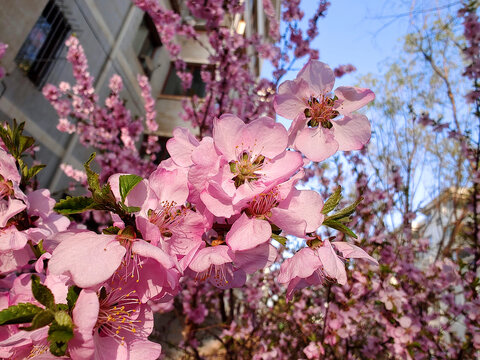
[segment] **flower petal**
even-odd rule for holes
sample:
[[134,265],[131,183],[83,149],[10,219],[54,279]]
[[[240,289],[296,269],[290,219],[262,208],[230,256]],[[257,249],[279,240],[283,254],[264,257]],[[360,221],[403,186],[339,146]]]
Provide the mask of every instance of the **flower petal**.
[[319,127],[321,128],[305,128],[298,133],[294,144],[295,148],[304,154],[309,160],[318,162],[322,161],[335,154],[339,148],[339,145],[330,129],[326,129]]
[[268,221],[258,219],[254,218],[250,219],[244,212],[235,222],[232,226],[226,237],[226,242],[233,251],[238,251],[252,249],[259,245],[267,242],[270,238],[272,233],[271,231],[271,227]]
[[326,64],[317,60],[310,59],[306,64],[299,72],[296,79],[303,79],[309,84],[310,88],[315,95],[316,96],[326,94],[330,92],[333,88],[335,81],[335,77],[334,73],[330,67]]
[[333,127],[332,129],[334,134],[335,139],[338,143],[339,146],[338,151],[344,151],[359,150],[370,140],[371,134],[371,126],[369,120],[365,115],[357,114],[353,114],[342,118],[344,119],[332,121]]
[[339,87],[335,90],[335,94],[341,102],[340,106],[336,107],[336,110],[345,115],[350,114],[350,113],[359,109],[375,99],[375,94],[371,90],[366,88],[348,87]]
[[332,245],[336,247],[337,250],[341,253],[343,257],[348,258],[362,258],[375,265],[379,265],[377,260],[372,257],[364,251],[364,250],[357,246],[346,242],[332,242]]
[[[285,80],[278,88],[277,94],[274,100],[274,109],[277,114],[286,118],[292,120],[300,114],[303,114],[304,110],[308,107],[307,100],[307,96],[304,95],[308,88],[308,84],[303,80],[298,81],[296,80]],[[307,88],[302,91],[301,88]]]
[[74,283],[81,288],[88,288],[99,284],[105,281],[112,276],[119,266],[125,254],[126,250],[116,239],[114,235],[100,235],[90,231],[82,231],[80,232],[66,232],[57,234],[55,237],[61,241],[55,249],[49,262],[49,271],[53,274],[59,275],[63,274],[71,276]]

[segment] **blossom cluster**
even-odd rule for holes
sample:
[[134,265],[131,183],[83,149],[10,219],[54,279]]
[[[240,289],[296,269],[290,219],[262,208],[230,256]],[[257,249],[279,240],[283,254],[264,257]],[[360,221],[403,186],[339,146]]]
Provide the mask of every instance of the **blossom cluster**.
[[[89,195],[64,199],[55,206],[45,189],[25,195],[20,189],[21,178],[17,171],[15,159],[2,150],[0,173],[2,177],[2,243],[8,244],[2,251],[2,273],[10,282],[0,317],[2,324],[31,323],[30,328],[4,327],[0,346],[6,357],[31,356],[47,352],[76,359],[104,358],[108,354],[120,359],[141,356],[156,359],[161,351],[160,345],[149,342],[147,338],[153,327],[153,310],[168,306],[180,290],[180,278],[187,277],[224,289],[244,286],[249,275],[274,264],[278,256],[278,244],[285,245],[288,235],[303,239],[301,250],[281,264],[277,281],[287,286],[287,298],[291,299],[295,291],[311,285],[336,281],[343,285],[346,281],[344,258],[359,258],[378,265],[376,260],[354,244],[322,238],[318,230],[323,224],[351,234],[351,230],[339,224],[351,215],[358,202],[329,216],[339,203],[339,190],[326,201],[315,191],[297,189],[296,185],[304,176],[304,166],[311,162],[324,160],[339,150],[361,149],[370,139],[370,126],[367,118],[354,112],[372,100],[375,96],[369,89],[340,87],[332,94],[335,74],[326,64],[310,59],[295,79],[281,84],[275,103],[276,113],[294,120],[289,130],[265,115],[247,123],[233,114],[225,114],[215,119],[212,134],[199,140],[184,128],[177,128],[167,143],[170,158],[163,161],[145,178],[129,173],[110,174],[104,185],[98,175],[89,168],[94,156],[85,164]],[[113,76],[110,83],[111,95],[105,102],[110,112],[98,108],[91,80],[82,68],[78,70],[77,83],[72,90],[67,83],[43,91],[61,113],[75,113],[81,127],[82,121],[101,121],[103,129],[111,115],[120,126],[116,136],[121,139],[124,148],[136,151],[127,113],[118,95],[122,87],[121,78]],[[72,215],[93,209],[106,211],[111,215],[112,225],[99,234],[61,215]],[[75,39],[71,37],[69,58],[80,67],[86,66]],[[154,131],[152,99],[145,95],[148,127]],[[80,106],[71,110],[60,96],[69,93]],[[143,79],[139,79],[142,89],[149,91]],[[21,311],[28,313],[23,317],[16,316]],[[102,143],[94,144],[102,150]]]
[[[88,62],[82,46],[77,37],[72,36],[65,42],[68,48],[67,59],[72,65],[73,73],[76,83],[72,85],[66,82],[62,82],[57,86],[48,83],[42,90],[43,94],[57,112],[59,119],[57,127],[59,131],[78,134],[80,143],[87,147],[93,147],[99,151],[97,160],[102,169],[102,180],[118,171],[128,171],[139,175],[154,171],[153,163],[159,150],[158,137],[153,134],[159,127],[154,120],[156,115],[155,103],[151,95],[151,89],[146,76],[138,76],[137,80],[145,103],[146,125],[146,131],[144,131],[143,118],[132,117],[121,96],[123,81],[119,75],[113,75],[109,83],[110,93],[102,106],[95,91],[93,78],[88,71]],[[141,140],[146,154],[140,154],[136,144]],[[73,168],[65,173],[70,177]],[[78,175],[73,177],[78,180]]]

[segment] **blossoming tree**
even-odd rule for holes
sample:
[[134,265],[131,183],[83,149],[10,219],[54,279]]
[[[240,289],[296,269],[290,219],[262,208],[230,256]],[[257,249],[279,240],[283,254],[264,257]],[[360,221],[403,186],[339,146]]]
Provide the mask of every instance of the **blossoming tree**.
[[[285,1],[286,32],[281,36],[270,0],[264,0],[265,13],[269,16],[271,44],[255,37],[245,38],[219,27],[225,12],[241,13],[243,2],[193,1],[186,2],[192,14],[205,20],[217,76],[202,72],[208,94],[205,102],[185,102],[184,118],[200,128],[199,138],[178,127],[166,147],[171,158],[158,162],[154,103],[146,77],[137,77],[145,104],[145,119],[133,119],[121,98],[122,79],[114,75],[110,82],[111,93],[102,105],[94,92],[86,58],[78,39],[71,37],[66,44],[76,83],[45,86],[44,94],[59,114],[59,130],[79,133],[82,144],[98,149],[85,163],[85,173],[68,172],[85,186],[85,194],[54,201],[46,189],[36,189],[32,180],[42,166],[28,166],[24,159],[35,140],[22,134],[23,124],[0,127],[0,272],[3,291],[0,295],[0,353],[2,358],[155,359],[165,352],[161,345],[148,339],[154,328],[154,312],[180,308],[184,324],[182,348],[189,357],[200,358],[200,333],[211,327],[227,358],[348,358],[392,356],[398,358],[449,358],[473,355],[479,344],[477,277],[478,246],[473,251],[475,261],[464,268],[446,258],[422,270],[415,262],[415,254],[424,252],[429,246],[410,231],[392,232],[382,219],[393,211],[393,195],[402,191],[402,178],[393,178],[390,192],[369,184],[365,155],[372,128],[366,116],[356,112],[376,98],[370,89],[346,86],[333,90],[335,78],[353,69],[349,65],[332,70],[308,44],[318,33],[315,25],[329,5],[320,0],[305,36],[298,25],[303,16],[298,1]],[[174,33],[197,40],[197,32],[177,15],[160,7],[155,0],[134,0],[135,4],[151,15],[186,88],[192,80],[179,56],[180,46],[173,41]],[[254,46],[275,65],[274,80],[257,83],[248,69],[248,46]],[[472,64],[466,74],[475,81],[476,37],[467,31],[479,23],[474,5],[468,3],[460,13],[465,18]],[[290,55],[311,57],[294,80],[280,81],[283,73],[292,66]],[[104,225],[96,229],[87,228],[81,215],[92,211],[104,213]],[[342,201],[341,186],[347,178],[354,179],[357,196],[349,202]],[[462,341],[452,327],[463,316],[468,336],[460,350],[450,344]],[[473,185],[473,237],[478,245],[476,189]],[[333,178],[322,164],[336,154],[347,151],[343,161],[335,157]],[[299,185],[315,171],[320,185],[314,190]],[[466,304],[458,304],[453,295],[458,286],[466,290]],[[479,156],[465,137],[460,136],[470,160]],[[293,121],[287,129],[272,118],[275,113]],[[94,159],[102,166],[100,175],[90,169]],[[215,312],[221,323],[205,326]],[[448,304],[449,312],[436,309]],[[406,223],[412,214],[402,213]],[[344,171],[344,162],[353,167]],[[476,172],[478,162],[471,161]]]

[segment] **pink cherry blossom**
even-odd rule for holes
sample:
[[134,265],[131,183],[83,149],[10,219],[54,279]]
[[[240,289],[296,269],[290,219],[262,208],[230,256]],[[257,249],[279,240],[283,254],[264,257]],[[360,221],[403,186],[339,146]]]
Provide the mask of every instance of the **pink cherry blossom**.
[[289,131],[289,143],[304,154],[308,159],[315,161],[321,161],[331,156],[337,151],[347,151],[360,149],[369,141],[371,132],[369,120],[363,115],[352,113],[375,99],[372,91],[368,89],[349,87],[340,87],[335,90],[335,97],[329,97],[335,81],[335,75],[327,64],[311,59],[298,74],[296,80],[287,80],[279,86],[278,94],[275,98],[274,104],[276,112],[281,116],[294,120]]
[[161,351],[161,346],[157,344],[148,342],[147,339],[153,327],[153,315],[146,305],[142,305],[134,290],[125,290],[120,287],[111,287],[106,290],[104,296],[91,290],[82,290],[73,311],[73,318],[75,325],[74,337],[69,343],[69,352],[73,360],[80,359],[107,359],[112,356],[117,359],[128,359],[132,357],[141,355],[143,359],[157,359]]

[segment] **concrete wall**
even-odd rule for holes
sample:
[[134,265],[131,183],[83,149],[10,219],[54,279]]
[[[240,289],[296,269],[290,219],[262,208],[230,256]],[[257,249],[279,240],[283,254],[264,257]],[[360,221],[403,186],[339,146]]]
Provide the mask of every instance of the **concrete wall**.
[[[67,186],[69,180],[57,169],[61,162],[67,162],[79,170],[91,151],[78,144],[76,136],[59,132],[56,128],[58,119],[55,111],[44,98],[41,92],[18,66],[15,62],[15,56],[47,4],[48,0],[3,0],[0,9],[0,40],[10,45],[0,64],[7,70],[7,76],[0,82],[0,121],[15,118],[19,121],[25,121],[27,131],[35,137],[40,148],[38,154],[39,160],[48,166],[39,175],[40,185],[58,192]],[[109,94],[108,83],[111,74],[118,73],[124,80],[124,89],[122,96],[126,99],[130,109],[134,115],[143,115],[143,102],[136,79],[137,73],[144,73],[133,49],[134,36],[143,18],[143,12],[132,5],[131,0],[56,0],[57,4],[83,46],[89,62],[89,71],[96,78],[95,87],[102,100]],[[46,82],[58,85],[60,81],[74,82],[71,66],[66,60],[66,49],[64,48],[56,59],[51,59],[54,63]]]
[[[0,81],[0,121],[10,120],[15,117],[19,121],[25,121],[27,131],[35,137],[40,148],[37,159],[48,166],[39,175],[40,186],[60,192],[67,187],[69,180],[59,168],[60,163],[67,163],[78,169],[83,169],[83,164],[93,149],[86,149],[77,143],[77,136],[59,132],[56,128],[58,119],[55,111],[44,98],[41,92],[18,66],[15,62],[15,57],[49,0],[2,0],[0,8],[0,41],[7,43],[9,47],[5,56],[0,62],[7,71],[7,76]],[[143,102],[136,79],[137,74],[144,72],[137,56],[138,44],[134,45],[138,31],[144,15],[142,11],[134,6],[130,0],[54,0],[83,46],[89,62],[89,71],[95,78],[95,87],[102,101],[109,94],[108,84],[111,74],[118,73],[124,79],[124,89],[122,96],[127,100],[128,106],[133,115],[143,115]],[[151,76],[152,95],[158,100],[156,106],[158,113],[159,135],[168,137],[176,126],[189,126],[180,118],[183,96],[163,96],[162,91],[170,69],[170,59],[164,47],[160,47],[152,54],[153,70]],[[66,50],[64,47],[55,59],[48,59],[54,63],[45,82],[57,85],[62,81],[74,82],[71,66],[66,60]],[[197,43],[179,37],[175,39],[182,47],[181,57],[184,61],[199,64],[208,64],[208,51]],[[244,16],[247,23],[246,35],[258,31],[263,32],[264,26],[257,29],[252,28],[252,15],[256,7],[257,13],[256,23],[263,23],[264,18],[260,3],[253,1],[252,8],[247,7]],[[170,0],[159,0],[162,6],[171,10]],[[260,65],[255,60],[254,49],[249,49],[252,56],[252,66]],[[224,24],[234,30],[235,24]],[[208,48],[208,42],[205,37],[202,42]],[[241,18],[235,18],[234,22],[238,22]]]

